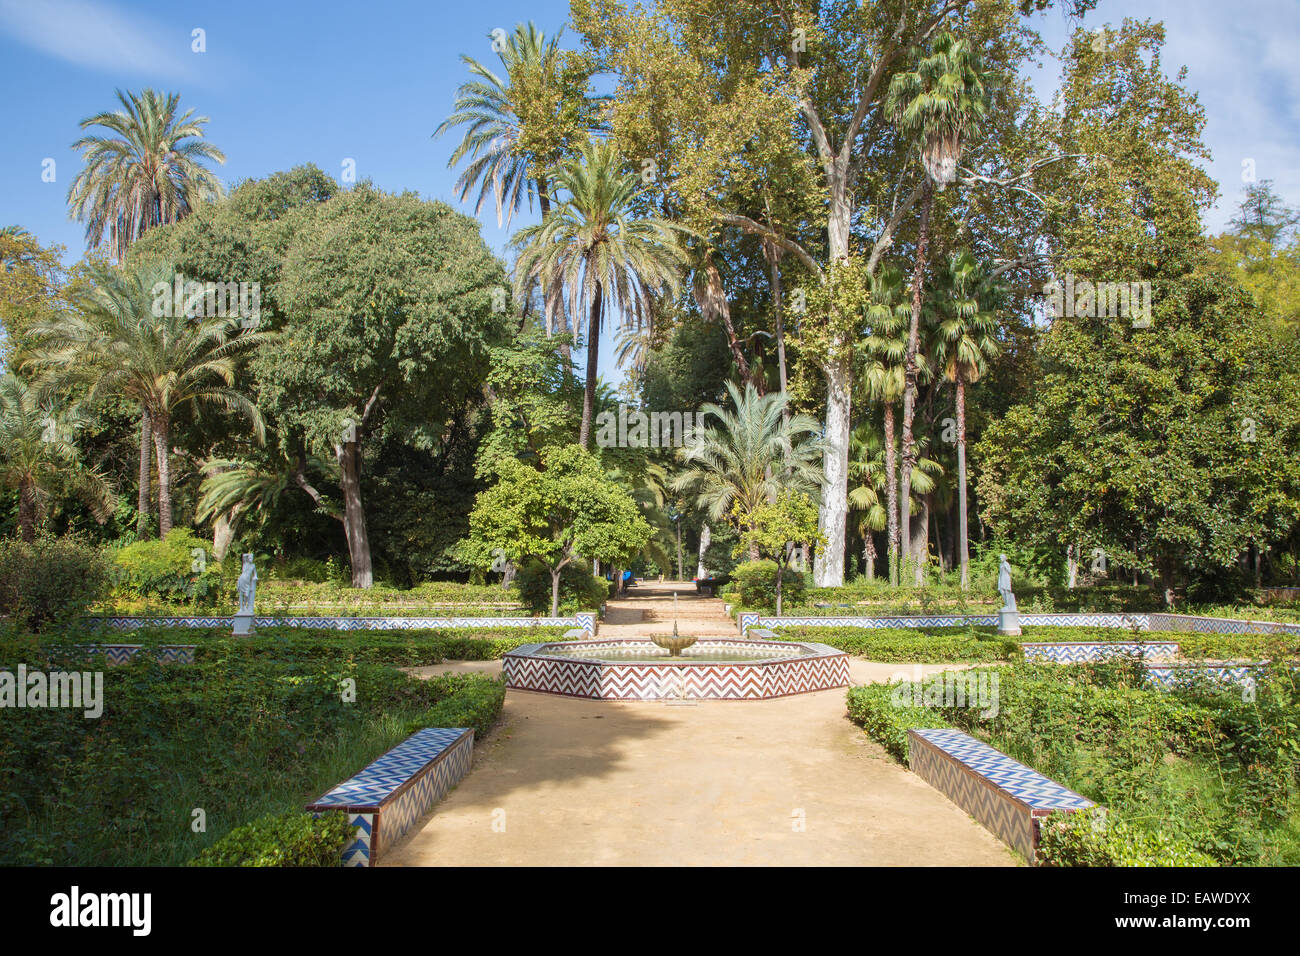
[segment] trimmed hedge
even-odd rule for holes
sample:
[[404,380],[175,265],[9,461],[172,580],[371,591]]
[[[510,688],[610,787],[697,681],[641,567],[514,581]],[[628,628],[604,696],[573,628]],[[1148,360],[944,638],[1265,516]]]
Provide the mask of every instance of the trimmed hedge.
[[1054,813],[1042,820],[1040,832],[1039,861],[1044,866],[1131,867],[1211,867],[1220,865],[1214,858],[1195,849],[1189,842],[1162,831],[1154,831],[1131,824],[1105,811],[1080,811],[1071,813]]
[[895,705],[892,699],[894,685],[874,684],[850,688],[847,695],[848,717],[863,728],[870,737],[901,761],[906,762],[909,756],[908,731],[912,729],[941,728],[952,726],[933,708]]
[[0,539],[0,615],[8,616],[23,627],[37,631],[62,626],[81,614],[107,590],[110,580],[109,564],[98,549],[74,536],[56,538],[43,535],[30,543],[17,539]]
[[1019,656],[1019,648],[1014,640],[998,638],[992,629],[879,629],[811,626],[807,627],[783,627],[778,633],[778,639],[785,640],[820,642],[854,655],[884,663],[992,663],[1012,660]]
[[339,867],[342,852],[355,835],[355,828],[348,824],[346,816],[341,811],[330,811],[317,818],[306,812],[290,812],[282,814],[269,814],[231,831],[187,864],[198,867]]

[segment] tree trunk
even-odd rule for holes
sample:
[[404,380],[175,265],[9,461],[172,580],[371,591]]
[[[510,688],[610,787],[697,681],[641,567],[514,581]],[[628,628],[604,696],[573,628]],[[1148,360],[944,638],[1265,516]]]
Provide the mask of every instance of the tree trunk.
[[213,557],[216,562],[220,563],[224,558],[234,537],[239,515],[238,511],[232,513],[224,512],[214,517],[213,530]]
[[170,490],[169,443],[170,422],[167,414],[159,413],[151,416],[151,429],[155,448],[158,476],[159,530],[160,537],[165,539],[172,526],[172,506]]
[[959,512],[958,528],[959,538],[960,582],[963,591],[969,589],[968,563],[969,559],[967,521],[966,449],[965,385],[964,379],[959,370],[956,380],[956,406],[958,437],[958,490]]
[[37,520],[36,494],[31,478],[25,478],[20,482],[19,491],[19,501],[18,524],[21,539],[25,542],[30,543],[34,542]]
[[676,523],[677,565],[677,578],[679,581],[684,579],[683,555],[682,546],[680,517]]
[[[786,359],[783,302],[783,290],[779,266],[784,251],[772,242],[764,242],[763,247],[769,266],[774,324],[776,334],[779,380],[780,389],[783,395],[787,395],[787,363]],[[783,422],[788,425],[790,415],[788,405],[782,407]]]
[[1074,589],[1077,584],[1077,580],[1079,564],[1079,546],[1075,544],[1069,544],[1067,547],[1067,589]]
[[899,585],[900,570],[900,556],[899,539],[900,535],[897,474],[897,457],[895,445],[895,430],[894,411],[892,403],[884,403],[883,418],[887,483],[887,530],[888,538],[887,547],[888,575],[891,586]]
[[582,416],[580,428],[579,444],[585,449],[591,450],[591,429],[594,413],[594,408],[598,370],[599,341],[603,295],[602,284],[597,281],[588,319],[586,373]]
[[142,410],[141,424],[137,527],[137,538],[144,541],[149,535],[149,516],[151,508],[151,460],[152,452],[151,445],[152,439],[150,418],[147,410]]
[[700,268],[704,278],[703,286],[697,284],[694,290],[697,304],[706,320],[718,321],[722,323],[738,373],[742,381],[751,381],[760,394],[766,393],[765,384],[754,375],[741,347],[734,325],[720,273],[710,256]]
[[825,537],[825,545],[817,549],[814,564],[814,576],[817,587],[838,587],[843,585],[847,518],[848,468],[851,404],[852,367],[849,357],[842,357],[824,367],[827,385],[826,449],[824,453],[824,477],[819,515],[819,529]]
[[561,576],[562,566],[551,571],[552,584],[551,617],[556,619],[559,615],[560,580]]
[[776,616],[780,617],[782,613],[782,599],[783,567],[779,562],[777,568],[775,593],[776,603],[775,611]]
[[698,550],[697,573],[697,578],[704,578],[708,576],[704,562],[706,553],[711,543],[711,529],[706,522],[702,527],[700,537]]
[[912,280],[912,309],[908,341],[905,356],[905,383],[903,401],[901,503],[902,513],[901,525],[904,535],[902,543],[902,558],[905,563],[911,553],[910,532],[910,493],[912,473],[916,466],[918,456],[913,433],[913,422],[917,395],[919,370],[917,364],[919,341],[919,326],[922,307],[924,279],[929,237],[929,223],[933,194],[933,183],[927,177],[923,189],[921,215]]
[[340,467],[340,489],[344,499],[344,526],[349,552],[353,588],[370,588],[373,584],[373,568],[359,481],[359,449],[357,440],[335,445],[336,457]]
[[931,495],[925,495],[922,499],[922,510],[917,525],[917,532],[911,556],[914,564],[914,582],[917,587],[923,586],[926,582],[925,574],[928,561],[929,539],[929,520],[931,508]]
[[868,581],[874,581],[874,567],[876,556],[876,550],[872,532],[869,529],[864,532],[864,565],[866,576]]

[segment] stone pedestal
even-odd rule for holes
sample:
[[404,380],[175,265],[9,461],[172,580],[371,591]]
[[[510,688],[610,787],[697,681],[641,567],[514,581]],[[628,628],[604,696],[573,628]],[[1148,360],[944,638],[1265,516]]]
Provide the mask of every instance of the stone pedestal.
[[1022,632],[1020,627],[1018,609],[999,609],[998,616],[998,634],[1004,636],[1021,636]]
[[235,614],[233,621],[233,636],[250,636],[255,632],[254,623],[254,616],[250,614]]

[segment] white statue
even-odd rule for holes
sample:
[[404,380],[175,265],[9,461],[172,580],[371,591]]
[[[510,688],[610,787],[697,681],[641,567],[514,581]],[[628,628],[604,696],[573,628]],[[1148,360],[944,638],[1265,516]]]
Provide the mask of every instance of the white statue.
[[238,605],[238,615],[254,615],[255,595],[258,578],[253,554],[247,552],[243,557],[242,571],[237,583]]
[[1003,602],[1002,611],[1013,611],[1017,610],[1014,594],[1011,585],[1011,568],[1006,554],[1000,554],[999,574],[997,587]]

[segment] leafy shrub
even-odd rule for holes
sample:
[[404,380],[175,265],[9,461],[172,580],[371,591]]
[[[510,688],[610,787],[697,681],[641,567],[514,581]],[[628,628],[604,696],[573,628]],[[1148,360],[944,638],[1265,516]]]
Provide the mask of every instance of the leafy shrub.
[[863,728],[867,735],[880,744],[891,754],[905,762],[909,755],[908,731],[912,729],[939,728],[950,726],[938,712],[931,708],[911,706],[898,706],[893,697],[896,685],[873,684],[851,688],[847,693],[848,717]]
[[1134,826],[1110,813],[1077,811],[1072,813],[1055,812],[1042,820],[1040,832],[1039,862],[1048,866],[1127,867],[1202,867],[1219,865],[1213,858],[1197,850],[1185,841],[1161,831]]
[[[598,609],[608,596],[610,587],[609,582],[597,577],[584,565],[570,563],[561,571],[559,612],[563,617],[578,611]],[[551,607],[552,578],[549,570],[539,561],[532,561],[521,565],[516,581],[521,602],[532,612],[549,615]]]
[[[765,559],[757,561],[748,561],[738,565],[732,570],[732,583],[743,607],[773,609],[776,602],[776,590],[777,566],[774,561]],[[803,597],[806,587],[805,575],[799,571],[787,569],[782,578],[782,590],[783,604],[788,607],[797,604]]]
[[20,626],[36,632],[67,623],[104,595],[109,585],[109,566],[101,551],[74,536],[54,537],[40,536],[30,544],[17,539],[0,540],[0,613],[10,616]]
[[1013,640],[997,637],[991,630],[959,629],[937,629],[873,628],[803,626],[780,628],[779,639],[820,642],[857,656],[884,663],[989,663],[1014,659],[1020,653],[1018,644]]
[[330,811],[317,818],[306,812],[294,812],[266,815],[248,824],[234,829],[190,861],[189,866],[214,867],[339,867],[342,851],[355,836],[355,828],[348,824],[346,816],[341,811]]
[[[184,601],[205,605],[215,604],[220,599],[229,597],[233,590],[234,575],[224,577],[221,565],[212,560],[208,543],[200,539],[189,528],[173,528],[163,540],[138,541],[123,548],[115,557],[115,585],[118,590],[134,596]],[[233,564],[238,560],[229,555],[227,561]]]

